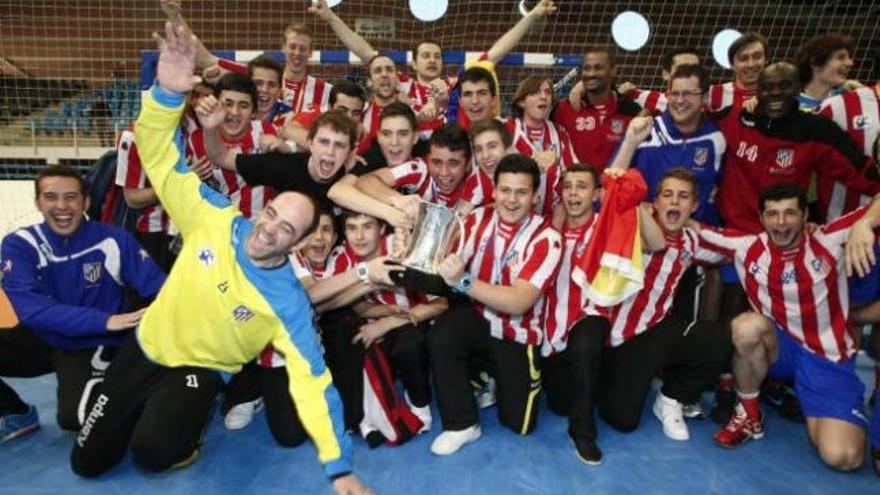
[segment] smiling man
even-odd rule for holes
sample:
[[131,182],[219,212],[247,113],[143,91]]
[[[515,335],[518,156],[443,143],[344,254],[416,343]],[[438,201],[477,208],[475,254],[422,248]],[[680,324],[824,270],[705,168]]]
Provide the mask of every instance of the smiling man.
[[768,40],[762,35],[755,33],[745,33],[731,44],[727,52],[730,65],[734,73],[734,80],[728,82],[712,85],[706,102],[708,109],[714,113],[730,107],[734,113],[739,112],[744,102],[756,95],[760,75],[766,66],[769,55],[769,47]]
[[[126,286],[132,288],[144,298],[151,299],[158,293],[165,276],[133,236],[124,230],[83,218],[90,201],[80,172],[66,166],[52,166],[41,169],[35,182],[37,207],[45,220],[41,223],[19,229],[4,237],[0,251],[0,281],[21,323],[13,329],[0,331],[0,377],[33,377],[56,372],[58,384],[57,422],[62,429],[77,431],[81,425],[87,408],[95,399],[109,362],[134,326],[140,321],[143,310],[124,314]],[[36,407],[27,404],[6,384],[0,379],[0,443],[39,429]]]
[[287,257],[292,247],[315,228],[317,217],[314,201],[300,192],[281,193],[252,221],[244,218],[227,200],[203,184],[185,167],[181,142],[174,133],[183,110],[184,95],[199,79],[194,77],[196,38],[179,26],[167,22],[163,39],[155,35],[159,42],[158,82],[146,97],[135,129],[144,167],[161,200],[187,241],[158,299],[145,314],[134,338],[128,340],[118,356],[119,364],[108,372],[109,378],[76,439],[70,463],[75,473],[90,477],[104,473],[122,459],[130,441],[135,462],[152,472],[190,464],[200,453],[202,435],[221,384],[223,372],[236,372],[270,343],[285,355],[291,395],[306,429],[315,442],[318,455],[337,493],[370,493],[352,473],[350,438],[345,435],[340,400],[323,361],[307,294],[294,277]]
[[560,235],[532,211],[537,201],[537,188],[540,182],[540,170],[533,159],[515,153],[502,159],[495,172],[494,206],[475,209],[465,220],[465,236],[463,252],[451,254],[440,264],[439,273],[454,292],[467,295],[472,301],[452,308],[438,318],[428,337],[428,345],[444,432],[433,441],[431,451],[437,455],[450,455],[481,436],[477,406],[470,382],[469,364],[476,358],[488,359],[492,364],[497,385],[498,415],[502,424],[520,435],[527,435],[537,424],[541,378],[538,351],[543,338],[544,295],[548,294],[557,275],[562,249]]
[[723,447],[734,448],[749,440],[763,438],[764,426],[758,402],[760,382],[767,376],[780,380],[794,380],[796,393],[803,409],[810,441],[825,465],[843,471],[852,471],[862,466],[867,423],[863,407],[864,386],[855,373],[855,354],[858,348],[847,329],[849,304],[846,275],[853,267],[862,274],[872,263],[875,239],[873,230],[880,226],[880,202],[876,196],[869,207],[864,206],[810,233],[804,231],[807,220],[806,195],[802,187],[781,182],[763,190],[757,202],[763,233],[752,236],[730,231],[701,230],[700,236],[708,248],[733,261],[752,309],[732,321],[732,338],[735,349],[733,365],[739,402],[728,424],[714,435],[716,443]]
[[843,91],[842,85],[847,82],[850,71],[853,66],[853,59],[854,43],[851,38],[839,33],[829,33],[811,38],[799,51],[796,59],[802,90],[798,97],[799,105],[802,111],[817,112],[825,99]]

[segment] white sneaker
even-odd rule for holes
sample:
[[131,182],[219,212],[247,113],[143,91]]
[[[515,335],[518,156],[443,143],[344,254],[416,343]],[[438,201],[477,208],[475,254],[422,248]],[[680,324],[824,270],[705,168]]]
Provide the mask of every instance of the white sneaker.
[[431,446],[431,452],[437,455],[443,456],[453,454],[466,444],[475,441],[481,437],[481,429],[479,425],[474,425],[463,430],[449,431],[443,431],[434,441]]
[[653,408],[654,415],[660,420],[663,426],[663,432],[670,439],[678,441],[685,441],[689,440],[689,430],[684,420],[682,404],[674,399],[665,396],[658,391],[657,397],[654,403]]
[[234,406],[229,410],[224,419],[224,425],[227,430],[239,430],[244,428],[252,422],[255,414],[261,410],[263,405],[262,397],[255,400],[242,403]]
[[407,393],[405,391],[405,399],[409,408],[416,417],[423,423],[423,427],[417,432],[420,434],[430,431],[432,424],[432,415],[430,407],[430,404],[422,407],[417,407],[413,405]]

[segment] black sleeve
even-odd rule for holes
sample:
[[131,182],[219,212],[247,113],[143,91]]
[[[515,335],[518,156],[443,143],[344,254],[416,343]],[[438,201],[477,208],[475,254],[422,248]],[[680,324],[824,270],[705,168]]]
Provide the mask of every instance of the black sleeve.
[[267,185],[279,190],[287,190],[296,188],[304,179],[304,174],[308,173],[307,168],[309,153],[297,153],[291,154],[274,152],[270,153],[251,155],[237,155],[236,160],[237,173],[251,186]]

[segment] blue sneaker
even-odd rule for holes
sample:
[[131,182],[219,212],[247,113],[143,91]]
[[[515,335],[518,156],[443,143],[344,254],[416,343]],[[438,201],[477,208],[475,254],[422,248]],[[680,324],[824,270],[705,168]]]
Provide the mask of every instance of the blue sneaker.
[[38,414],[35,406],[30,405],[28,412],[21,414],[7,414],[0,416],[0,444],[4,443],[15,438],[26,435],[39,430],[40,426]]

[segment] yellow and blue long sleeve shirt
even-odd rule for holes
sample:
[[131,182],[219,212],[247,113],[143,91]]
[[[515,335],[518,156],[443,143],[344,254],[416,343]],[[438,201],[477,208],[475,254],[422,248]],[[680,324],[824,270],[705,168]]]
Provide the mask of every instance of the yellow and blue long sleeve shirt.
[[332,478],[351,472],[351,440],[345,435],[341,400],[324,362],[307,293],[294,276],[289,262],[272,270],[255,266],[244,252],[245,239],[254,227],[226,198],[201,182],[186,165],[178,123],[184,107],[184,95],[169,92],[156,84],[145,97],[135,129],[135,136],[145,170],[160,200],[185,239],[184,246],[156,300],[145,314],[138,330],[138,340],[145,354],[158,363],[169,367],[195,366],[236,373],[244,363],[256,358],[268,343],[285,356],[290,391],[302,423],[314,441],[327,475]]

